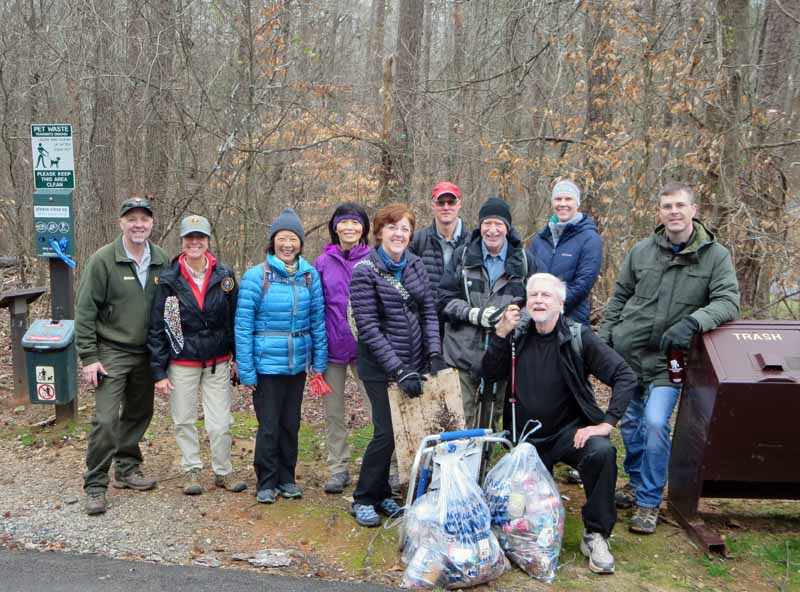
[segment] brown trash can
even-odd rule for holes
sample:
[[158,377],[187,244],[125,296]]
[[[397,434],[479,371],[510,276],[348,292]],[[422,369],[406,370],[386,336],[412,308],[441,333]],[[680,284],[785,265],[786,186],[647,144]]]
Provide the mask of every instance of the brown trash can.
[[735,321],[695,339],[687,367],[687,373],[675,426],[669,470],[669,506],[684,527],[706,552],[716,551],[725,554],[724,542],[718,534],[706,527],[697,514],[700,497],[763,499],[800,499],[800,352],[800,322],[780,321]]

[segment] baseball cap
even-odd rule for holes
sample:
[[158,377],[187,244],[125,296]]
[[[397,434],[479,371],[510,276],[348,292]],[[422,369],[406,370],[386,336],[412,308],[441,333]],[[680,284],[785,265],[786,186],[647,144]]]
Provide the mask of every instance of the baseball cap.
[[209,221],[204,217],[197,215],[191,215],[186,217],[181,221],[180,230],[180,236],[184,237],[189,234],[194,233],[200,233],[210,237],[211,233],[211,227]]
[[141,208],[147,211],[152,218],[153,214],[153,210],[151,202],[147,198],[141,197],[135,197],[125,200],[122,204],[120,210],[120,218],[130,211],[137,208]]
[[440,182],[433,187],[432,194],[432,199],[437,201],[439,197],[443,195],[450,194],[454,195],[456,198],[461,199],[461,190],[456,184],[448,182]]

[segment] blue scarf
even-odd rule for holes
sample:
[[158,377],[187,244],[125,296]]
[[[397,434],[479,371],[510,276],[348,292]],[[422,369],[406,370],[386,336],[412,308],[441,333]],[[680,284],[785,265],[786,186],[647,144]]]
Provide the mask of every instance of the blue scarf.
[[407,255],[404,251],[400,262],[396,262],[390,258],[381,245],[375,250],[388,269],[399,282],[401,279],[403,270],[407,264]]

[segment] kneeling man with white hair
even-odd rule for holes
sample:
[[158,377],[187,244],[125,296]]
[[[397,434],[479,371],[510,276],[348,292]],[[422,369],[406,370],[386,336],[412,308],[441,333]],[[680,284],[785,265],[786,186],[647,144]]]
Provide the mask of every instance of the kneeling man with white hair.
[[[623,414],[636,388],[637,378],[622,357],[596,337],[589,326],[576,324],[562,315],[567,286],[552,274],[540,273],[531,276],[526,285],[527,303],[524,311],[514,304],[507,306],[491,337],[481,365],[485,380],[511,379],[512,363],[515,367],[515,416],[517,426],[522,426],[530,419],[541,421],[542,427],[528,438],[549,470],[558,462],[566,463],[579,472],[584,485],[587,501],[581,510],[585,528],[580,550],[589,558],[589,568],[596,573],[613,573],[616,565],[607,543],[616,521],[614,493],[617,476],[616,450],[608,437]],[[606,412],[599,407],[588,377],[590,373],[612,388],[612,396]],[[512,345],[516,359],[512,362]]]

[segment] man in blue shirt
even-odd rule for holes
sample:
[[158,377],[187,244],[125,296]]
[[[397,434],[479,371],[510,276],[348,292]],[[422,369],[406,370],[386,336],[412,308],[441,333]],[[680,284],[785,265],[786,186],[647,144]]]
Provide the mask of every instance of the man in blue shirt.
[[534,270],[532,259],[524,250],[519,236],[513,227],[510,208],[506,202],[496,197],[489,197],[479,210],[480,225],[465,243],[454,252],[451,265],[446,271],[439,288],[437,308],[441,319],[445,321],[443,352],[446,362],[459,370],[462,399],[467,427],[492,427],[502,411],[505,381],[487,384],[480,380],[481,359],[488,343],[488,339],[504,307],[512,302],[525,299],[525,280]]

